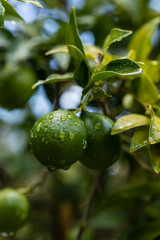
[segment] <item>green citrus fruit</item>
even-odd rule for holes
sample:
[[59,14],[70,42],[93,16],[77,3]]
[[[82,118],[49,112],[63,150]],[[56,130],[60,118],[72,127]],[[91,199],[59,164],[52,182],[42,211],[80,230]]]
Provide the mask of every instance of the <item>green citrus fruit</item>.
[[43,116],[37,121],[35,123],[31,131],[31,149],[36,158],[45,166],[60,169],[60,168],[65,169],[69,168],[71,164],[78,160],[83,153],[86,147],[86,138],[87,140],[86,131],[83,121],[73,113],[67,110],[58,110],[47,114]]
[[85,151],[80,160],[81,162],[89,168],[99,170],[104,169],[112,165],[117,159],[120,153],[120,141],[119,136],[111,136],[110,133],[111,130],[113,125],[113,121],[111,119],[106,116],[97,113],[83,112],[81,115],[82,120],[84,121],[87,132],[87,140],[88,146]]
[[24,225],[28,217],[29,211],[29,205],[28,201],[25,196],[16,190],[9,188],[7,188],[0,191],[0,232],[6,232],[8,233],[17,231],[20,228]]
[[25,106],[24,105],[29,99],[32,95],[34,91],[32,89],[32,85],[35,83],[36,79],[35,73],[29,68],[27,67],[22,67],[14,71],[10,71],[10,72],[5,71],[1,74],[0,81],[0,106],[1,106],[8,109],[13,109],[21,107]]

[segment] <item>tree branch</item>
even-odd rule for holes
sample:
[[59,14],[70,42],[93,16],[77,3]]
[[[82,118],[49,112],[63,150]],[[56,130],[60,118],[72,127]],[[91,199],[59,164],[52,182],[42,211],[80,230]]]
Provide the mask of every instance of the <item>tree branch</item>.
[[85,229],[87,225],[87,221],[90,215],[92,205],[94,197],[95,194],[99,184],[101,176],[102,176],[102,172],[104,171],[100,171],[97,176],[95,180],[91,190],[87,201],[86,208],[83,214],[81,225],[77,236],[76,240],[80,240],[82,236],[83,232]]

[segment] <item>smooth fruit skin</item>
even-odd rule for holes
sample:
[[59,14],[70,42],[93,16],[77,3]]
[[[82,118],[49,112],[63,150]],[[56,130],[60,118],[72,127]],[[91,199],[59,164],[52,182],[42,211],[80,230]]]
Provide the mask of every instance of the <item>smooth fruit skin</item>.
[[24,225],[28,217],[29,213],[29,205],[28,201],[25,196],[16,190],[9,188],[7,188],[0,191],[0,232],[6,232],[8,233],[17,231],[20,228]]
[[116,136],[111,136],[110,133],[114,122],[109,118],[108,117],[101,114],[95,113],[86,112],[82,112],[81,117],[85,124],[85,126],[87,130],[87,140],[88,146],[85,151],[80,160],[83,164],[89,168],[97,170],[101,170],[106,168],[110,166],[117,160],[120,153],[121,143],[120,145],[120,140],[119,136],[115,135]]
[[23,107],[24,105],[29,99],[32,95],[34,91],[32,89],[32,85],[36,82],[36,78],[35,74],[32,69],[31,69],[27,67],[23,67],[11,72],[7,72],[7,71],[2,73],[0,79],[0,106],[1,106],[10,110],[13,109]]
[[70,167],[70,165],[79,160],[84,151],[86,147],[87,141],[86,143],[87,138],[86,131],[83,121],[73,113],[67,110],[58,110],[47,114],[43,116],[37,121],[35,123],[31,131],[31,139],[30,143],[32,152],[39,161],[44,165],[48,167],[52,167],[58,169],[63,168],[61,169],[66,169]]

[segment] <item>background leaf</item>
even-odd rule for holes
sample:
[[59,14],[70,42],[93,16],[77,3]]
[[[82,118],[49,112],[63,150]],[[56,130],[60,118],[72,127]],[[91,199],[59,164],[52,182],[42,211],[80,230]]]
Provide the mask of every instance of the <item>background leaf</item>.
[[36,0],[17,0],[23,2],[24,2],[28,4],[33,4],[37,6],[38,7],[43,8],[43,6]]
[[150,155],[150,160],[152,167],[157,174],[160,172],[160,143],[158,143],[156,144],[150,145],[149,151]]
[[72,45],[68,45],[68,48],[70,53],[72,57],[76,60],[77,64],[81,64],[79,63],[83,60],[86,64],[88,67],[89,68],[90,68],[88,60],[86,57],[76,46]]
[[0,27],[1,29],[4,25],[4,16],[5,10],[1,2],[0,3]]
[[5,9],[5,20],[13,21],[17,21],[24,22],[23,18],[17,13],[13,6],[6,1],[5,0],[1,0],[1,2],[3,6]]
[[53,74],[49,76],[48,76],[46,80],[40,80],[32,86],[32,89],[34,89],[39,86],[42,85],[54,83],[59,82],[63,82],[70,81],[74,79],[74,77],[73,73],[68,73],[64,74]]
[[160,17],[157,17],[146,23],[140,27],[138,31],[137,30],[130,42],[129,46],[129,50],[135,50],[136,54],[136,60],[143,61],[148,58],[148,57],[150,53],[152,48],[151,43],[151,39],[157,26],[159,25],[160,21]]
[[113,28],[110,32],[110,33],[106,38],[104,41],[103,45],[103,49],[105,53],[106,51],[111,44],[117,41],[121,41],[124,38],[128,36],[133,32],[131,31],[125,30],[118,28]]
[[140,78],[137,78],[131,81],[131,85],[130,86],[132,91],[136,96],[139,101],[143,104],[151,104],[155,102],[158,98],[158,92],[156,87],[152,81],[151,82],[150,78],[144,76]]
[[113,126],[112,130],[111,131],[111,135],[114,135],[128,130],[132,128],[140,126],[147,125],[150,123],[150,119],[147,117],[143,115],[137,114],[127,114],[129,115],[125,115],[121,117],[117,120]]
[[133,152],[149,144],[149,128],[145,126],[141,126],[143,127],[140,127],[136,129],[132,138],[130,149],[130,152]]

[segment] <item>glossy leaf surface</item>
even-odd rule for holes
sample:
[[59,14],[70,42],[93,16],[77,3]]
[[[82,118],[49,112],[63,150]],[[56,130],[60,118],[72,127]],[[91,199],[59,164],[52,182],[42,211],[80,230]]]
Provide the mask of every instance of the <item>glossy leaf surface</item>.
[[34,0],[17,0],[23,2],[24,2],[28,4],[32,4],[37,6],[38,7],[43,8],[43,6],[38,2],[40,1]]
[[130,115],[125,115],[121,117],[117,120],[113,126],[111,133],[111,135],[114,135],[128,130],[132,128],[140,126],[147,125],[150,123],[150,119],[147,117],[143,115],[137,114],[128,114]]
[[17,21],[24,22],[22,17],[19,15],[11,4],[4,0],[1,0],[1,2],[3,6],[5,9],[5,20],[13,21]]
[[150,151],[149,149],[150,156],[150,160],[152,167],[157,174],[160,172],[160,143],[152,145],[150,145]]
[[36,89],[35,88],[40,86],[41,85],[49,84],[59,82],[63,82],[70,81],[74,79],[74,77],[73,73],[67,73],[62,75],[60,74],[53,74],[49,76],[48,76],[46,80],[40,80],[32,86],[32,89]]
[[156,116],[153,110],[151,110],[151,120],[149,134],[149,140],[150,144],[155,144],[160,142],[160,118]]
[[93,94],[90,98],[89,101],[94,101],[96,99],[103,97],[111,97],[111,95],[105,92],[102,88],[98,87],[94,89]]
[[111,44],[117,41],[121,41],[124,38],[128,36],[133,32],[131,31],[125,30],[118,28],[113,28],[110,32],[110,33],[106,38],[103,44],[103,48],[104,52],[106,51]]
[[136,129],[132,138],[130,149],[130,152],[133,152],[149,144],[149,128],[147,126],[144,126],[140,127]]
[[84,87],[85,87],[88,82],[89,78],[89,70],[87,66],[86,65],[85,61],[82,61],[76,70],[74,74],[74,78],[79,86]]
[[148,58],[148,57],[150,53],[152,48],[151,43],[151,39],[157,26],[158,26],[160,22],[160,18],[158,17],[148,22],[143,25],[139,29],[135,34],[131,40],[129,46],[129,50],[135,50],[136,54],[136,60],[143,61]]

